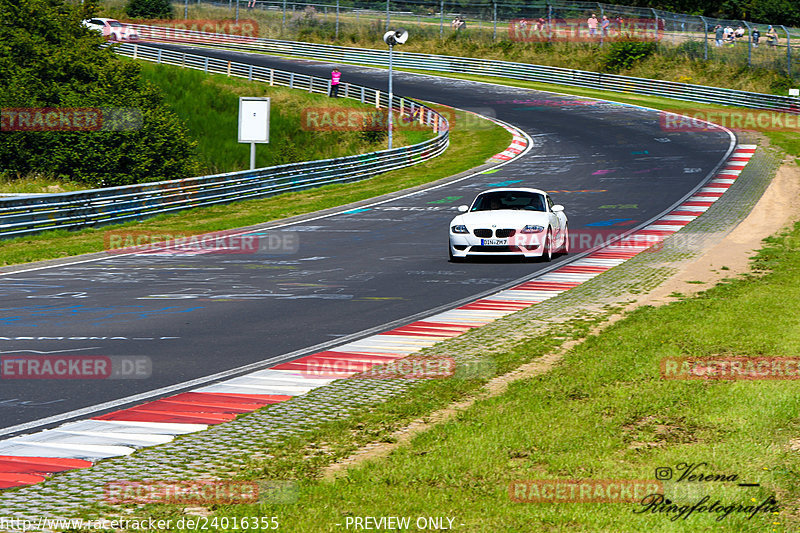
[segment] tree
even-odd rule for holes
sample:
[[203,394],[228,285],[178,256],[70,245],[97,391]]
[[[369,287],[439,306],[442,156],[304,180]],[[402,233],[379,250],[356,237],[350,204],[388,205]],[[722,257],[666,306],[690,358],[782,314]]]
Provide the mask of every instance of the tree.
[[174,10],[169,0],[129,0],[126,9],[127,15],[133,18],[156,19],[170,19],[174,17]]
[[[100,131],[8,131],[7,121],[0,136],[0,171],[20,174],[37,173],[104,186],[183,178],[193,175],[197,168],[194,153],[194,143],[189,139],[185,126],[166,106],[159,91],[141,80],[138,64],[115,55],[98,33],[83,27],[80,20],[94,16],[94,8],[71,6],[60,0],[0,0],[0,103],[0,108],[20,108],[32,110],[44,108],[101,110],[106,119]],[[120,123],[126,115],[136,120]]]

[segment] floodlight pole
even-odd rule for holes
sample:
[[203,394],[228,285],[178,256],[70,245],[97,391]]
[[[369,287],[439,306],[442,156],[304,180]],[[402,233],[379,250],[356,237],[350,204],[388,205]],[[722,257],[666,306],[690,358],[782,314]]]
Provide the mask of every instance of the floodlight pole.
[[392,129],[393,123],[392,102],[393,96],[393,68],[392,70],[393,63],[392,61],[393,45],[389,45],[389,72],[388,95],[388,149],[392,150],[393,133]]

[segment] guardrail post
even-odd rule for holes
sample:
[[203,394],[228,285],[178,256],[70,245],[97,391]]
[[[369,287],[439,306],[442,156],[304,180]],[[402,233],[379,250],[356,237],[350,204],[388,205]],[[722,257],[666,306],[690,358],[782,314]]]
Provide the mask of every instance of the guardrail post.
[[444,0],[440,0],[440,36],[443,36],[444,13]]
[[231,75],[231,61],[228,61],[227,64],[227,76],[230,77]]
[[378,90],[376,90],[375,95],[375,103],[376,109],[380,109],[380,91]]
[[253,65],[251,64],[249,65],[248,74],[248,80],[251,81],[253,80]]
[[269,84],[270,86],[274,86],[274,69],[270,69]]
[[785,26],[781,25],[781,29],[782,28],[786,34],[787,38],[787,75],[792,78],[791,50],[791,45],[790,34]]
[[702,29],[704,45],[704,60],[708,60],[708,25],[705,18],[702,16],[698,16],[701,20],[702,24]]
[[138,44],[134,44],[133,47],[133,59],[137,59],[138,48]]
[[208,73],[209,59],[206,55],[204,63],[204,72]]
[[497,4],[496,2],[497,1],[493,2],[493,40],[496,41],[497,35]]
[[313,92],[313,83],[314,79],[313,76],[309,76],[309,88],[308,92],[311,93]]
[[158,49],[157,58],[157,64],[161,64],[162,60],[162,49],[160,48]]
[[748,51],[748,57],[747,62],[749,68],[752,64],[751,58],[752,60],[752,45],[751,28],[747,21],[742,20],[743,24],[747,27]]
[[360,102],[362,103],[366,103],[365,96],[365,87],[363,86],[361,86]]
[[290,78],[289,87],[292,88],[294,87],[294,79],[295,75],[293,71],[291,74],[290,72]]
[[186,58],[186,52],[182,53],[182,59],[181,64],[182,68],[185,68]]

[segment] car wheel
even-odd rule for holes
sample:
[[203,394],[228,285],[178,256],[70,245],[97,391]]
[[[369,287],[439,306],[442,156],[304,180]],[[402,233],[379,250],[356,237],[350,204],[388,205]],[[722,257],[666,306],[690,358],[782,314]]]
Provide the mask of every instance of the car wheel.
[[541,262],[549,262],[552,260],[553,254],[552,246],[553,244],[552,236],[552,232],[549,228],[546,237],[544,247],[541,258]]
[[565,226],[564,231],[564,241],[559,251],[559,253],[563,255],[567,255],[569,252],[570,243],[569,240],[569,235],[568,226]]

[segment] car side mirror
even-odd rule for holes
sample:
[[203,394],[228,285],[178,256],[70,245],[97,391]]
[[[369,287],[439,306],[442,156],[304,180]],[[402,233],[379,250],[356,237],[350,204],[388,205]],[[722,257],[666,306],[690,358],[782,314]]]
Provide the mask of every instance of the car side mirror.
[[460,213],[462,213],[467,212],[469,208],[467,205],[461,205],[457,208]]
[[564,210],[564,206],[559,204],[555,204],[557,205],[552,206],[551,211],[554,212],[563,212]]

